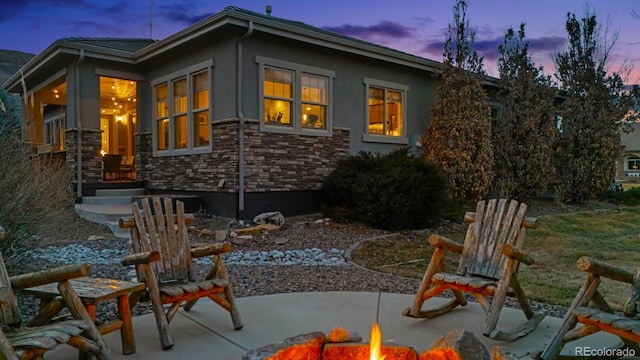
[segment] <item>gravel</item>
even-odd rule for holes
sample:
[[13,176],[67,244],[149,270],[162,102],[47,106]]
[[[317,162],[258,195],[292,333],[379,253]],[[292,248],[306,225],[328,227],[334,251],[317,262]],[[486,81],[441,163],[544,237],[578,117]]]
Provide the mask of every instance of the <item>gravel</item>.
[[[255,237],[253,242],[247,246],[234,245],[234,252],[225,255],[225,264],[232,280],[235,297],[243,297],[282,293],[329,291],[356,291],[416,294],[420,280],[396,276],[365,269],[349,261],[349,249],[360,241],[385,236],[392,233],[359,226],[324,222],[316,224],[313,218],[301,219],[293,219],[288,228],[269,234]],[[119,239],[107,234],[99,234],[105,237],[94,240],[16,250],[17,257],[28,262],[20,261],[20,272],[27,272],[64,264],[88,263],[91,267],[91,276],[112,278],[124,280],[136,280],[134,267],[124,267],[119,264],[120,258],[129,253],[130,245],[128,240]],[[115,301],[101,303],[98,308],[98,320],[103,321],[115,318],[116,308]],[[567,308],[539,303],[533,303],[534,309],[543,311],[552,316],[563,317]],[[36,301],[19,293],[23,314],[27,318],[37,311]],[[195,223],[198,228],[227,229],[229,223],[216,219],[210,220],[200,219]],[[204,276],[210,267],[210,260],[196,260],[194,267],[197,276]],[[134,316],[151,312],[149,302],[140,302],[133,310]],[[192,235],[191,242],[194,247],[210,239]],[[518,307],[516,299],[508,298],[506,306]],[[443,223],[441,227],[449,228],[461,226],[454,223]],[[469,300],[474,301],[472,295]]]

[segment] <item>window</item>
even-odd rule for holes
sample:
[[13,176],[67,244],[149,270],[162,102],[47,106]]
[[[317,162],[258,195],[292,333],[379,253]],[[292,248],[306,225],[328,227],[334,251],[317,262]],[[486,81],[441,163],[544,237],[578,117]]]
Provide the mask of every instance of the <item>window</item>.
[[[182,74],[178,73],[152,82],[154,89],[154,115],[155,119],[154,130],[154,136],[155,144],[154,151],[156,155],[183,153],[202,153],[211,149],[210,94],[211,81],[209,69],[201,69],[208,64],[202,64],[186,70]],[[208,67],[213,63],[209,62]]]
[[640,157],[629,157],[627,160],[627,170],[638,171],[640,171]]
[[408,91],[408,86],[373,79],[365,78],[364,82],[367,96],[366,117],[366,132],[363,136],[363,141],[378,142],[383,142],[403,144],[409,143],[406,136],[406,95]]
[[44,127],[44,143],[52,146],[53,151],[64,150],[65,128],[66,108],[63,106],[48,105],[43,109]]
[[331,88],[333,79],[335,75],[333,71],[272,59],[264,58],[259,56],[255,58],[261,69],[260,90],[262,99],[260,113],[262,119],[260,123],[261,131],[327,136],[331,136]]

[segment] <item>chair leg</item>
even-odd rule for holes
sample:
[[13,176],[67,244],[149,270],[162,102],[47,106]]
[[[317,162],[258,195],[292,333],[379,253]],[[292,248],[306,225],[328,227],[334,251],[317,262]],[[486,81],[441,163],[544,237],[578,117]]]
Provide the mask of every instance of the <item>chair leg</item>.
[[169,321],[165,313],[160,294],[160,290],[156,279],[149,264],[142,265],[145,276],[145,280],[151,299],[152,307],[163,351],[164,350],[171,348],[174,344],[169,327]]
[[584,285],[583,285],[563,319],[561,327],[551,340],[539,358],[543,360],[551,360],[556,359],[562,350],[565,343],[565,334],[576,326],[577,322],[577,318],[573,311],[577,308],[588,304],[595,293],[600,283],[600,278],[597,276],[589,273],[588,277]]

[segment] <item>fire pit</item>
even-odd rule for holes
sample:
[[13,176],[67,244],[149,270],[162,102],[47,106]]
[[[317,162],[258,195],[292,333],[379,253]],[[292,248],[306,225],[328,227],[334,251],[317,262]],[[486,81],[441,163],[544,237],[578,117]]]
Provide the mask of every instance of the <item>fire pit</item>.
[[286,339],[279,343],[267,345],[250,351],[243,356],[243,360],[492,360],[499,360],[516,359],[512,355],[498,347],[492,349],[492,357],[484,345],[470,332],[464,329],[455,330],[450,332],[432,344],[431,348],[422,353],[416,352],[414,348],[407,346],[387,344],[382,344],[382,337],[378,325],[374,323],[372,331],[370,344],[364,344],[358,333],[342,328],[334,328],[328,336],[321,332],[314,332],[300,335]]

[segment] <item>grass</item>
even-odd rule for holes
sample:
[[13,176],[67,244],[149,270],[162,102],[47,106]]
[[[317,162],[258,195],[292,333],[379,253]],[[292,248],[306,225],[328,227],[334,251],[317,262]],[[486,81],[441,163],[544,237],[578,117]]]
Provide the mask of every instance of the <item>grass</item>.
[[[569,306],[586,278],[586,274],[576,268],[576,260],[582,256],[589,256],[626,269],[635,273],[640,263],[640,207],[628,207],[613,210],[546,216],[540,217],[536,228],[528,231],[525,249],[537,261],[531,266],[521,265],[519,271],[520,282],[531,299],[547,303]],[[353,253],[353,261],[369,268],[408,277],[422,278],[433,250],[427,242],[427,235],[418,235],[411,233],[405,233],[398,236],[361,244]],[[629,285],[604,278],[599,288],[611,306],[620,309],[629,295]],[[458,263],[456,254],[448,254],[445,259],[447,271],[455,271]],[[443,235],[462,243],[464,239],[464,233],[451,233]]]

